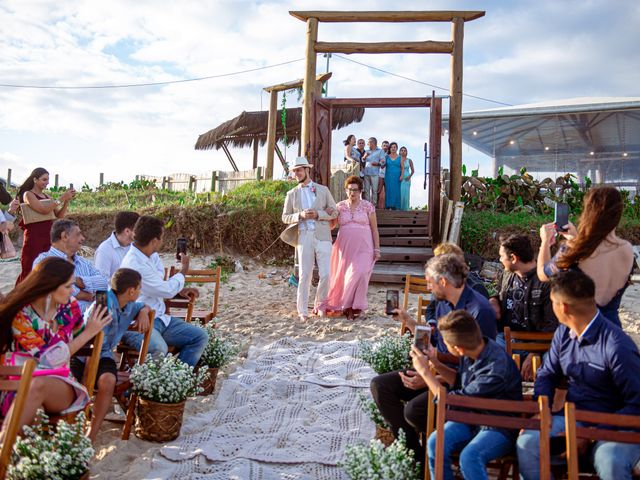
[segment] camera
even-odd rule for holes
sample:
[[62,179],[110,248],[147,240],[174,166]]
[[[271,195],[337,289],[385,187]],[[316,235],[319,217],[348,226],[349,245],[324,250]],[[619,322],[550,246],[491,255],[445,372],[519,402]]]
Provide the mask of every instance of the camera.
[[387,290],[386,295],[386,315],[394,315],[394,310],[399,308],[399,290]]
[[108,298],[107,291],[103,290],[97,290],[95,294],[95,300],[96,306],[103,306],[108,309]]
[[187,239],[185,238],[179,238],[177,239],[176,248],[176,260],[180,261],[181,259],[181,254],[187,255]]
[[416,325],[414,335],[414,344],[421,352],[427,349],[430,343],[431,331],[431,327],[427,325]]

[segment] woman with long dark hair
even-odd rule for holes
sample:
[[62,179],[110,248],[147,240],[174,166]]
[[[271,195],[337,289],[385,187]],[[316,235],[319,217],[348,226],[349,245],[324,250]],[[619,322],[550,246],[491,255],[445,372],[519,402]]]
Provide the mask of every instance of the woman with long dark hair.
[[[6,354],[5,364],[19,365],[31,357],[38,362],[20,421],[20,426],[31,423],[38,409],[43,408],[47,413],[64,414],[82,409],[89,400],[87,392],[69,373],[70,357],[112,320],[105,308],[98,308],[85,323],[78,302],[70,296],[75,279],[73,264],[59,257],[50,257],[39,263],[20,285],[8,294],[0,306],[0,354]],[[0,397],[1,412],[7,418],[14,392],[4,392]]]
[[361,155],[359,151],[356,146],[356,138],[354,134],[350,134],[347,139],[343,141],[345,148],[344,161],[348,164],[349,168],[348,172],[359,176],[360,170]]
[[[617,236],[615,230],[621,219],[624,206],[622,197],[617,188],[607,186],[591,188],[584,198],[582,211],[577,228],[571,223],[559,226],[563,230],[557,231],[554,223],[545,224],[540,228],[541,245],[537,261],[537,272],[541,281],[546,281],[560,270],[579,269],[589,276],[596,285],[595,298],[600,310],[604,316],[617,325],[621,325],[618,314],[621,298],[628,284],[629,277],[633,267],[634,258],[631,244]],[[551,248],[555,243],[558,233],[567,240],[552,259]]]
[[[64,192],[57,201],[53,201],[44,192],[49,182],[49,172],[45,169],[40,167],[33,170],[29,176],[19,188],[16,198],[21,203],[27,204],[29,208],[38,214],[45,216],[49,215],[58,218],[64,218],[70,201],[75,196],[75,190],[71,189]],[[50,234],[53,218],[26,224],[23,217],[19,224],[20,228],[24,231],[24,237],[21,255],[21,264],[22,270],[16,282],[16,286],[24,280],[31,270],[35,259],[39,254],[50,249]]]

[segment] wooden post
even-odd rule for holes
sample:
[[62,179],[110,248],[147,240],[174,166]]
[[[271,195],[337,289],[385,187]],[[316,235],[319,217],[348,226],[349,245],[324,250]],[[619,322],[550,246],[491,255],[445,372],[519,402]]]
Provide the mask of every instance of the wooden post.
[[217,171],[212,171],[211,176],[211,184],[210,191],[215,193],[216,189]]
[[270,98],[267,135],[267,155],[266,164],[265,179],[269,180],[273,180],[274,160],[276,141],[277,109],[278,91],[270,91]]
[[162,179],[162,190],[165,190],[167,187],[167,177],[163,176]]
[[57,188],[59,185],[59,174],[55,174],[54,177],[54,186]]
[[318,20],[315,18],[308,18],[307,23],[306,56],[306,67],[303,85],[303,98],[300,147],[303,156],[308,156],[309,152],[312,123],[312,106],[314,91],[314,84],[316,77],[316,56],[315,45],[317,40],[318,28]]
[[7,173],[6,184],[7,189],[9,189],[11,188],[11,184],[12,170],[13,169],[9,168]]
[[453,51],[451,59],[451,74],[450,91],[449,114],[449,135],[450,157],[450,189],[449,198],[454,201],[459,201],[461,196],[462,156],[462,127],[461,123],[462,107],[463,63],[463,53],[464,19],[455,17],[452,21],[452,31]]
[[254,170],[256,170],[256,180],[260,181],[261,179],[262,181],[262,167],[258,167]]
[[99,178],[99,186],[102,186],[104,183],[104,173],[100,173]]
[[195,180],[195,176],[191,176],[193,175],[189,176],[188,190],[189,192],[193,192],[194,190]]
[[257,136],[253,141],[253,169],[257,168],[258,164],[258,150],[259,142]]
[[136,175],[135,177],[135,181],[139,181],[140,179],[140,175]]

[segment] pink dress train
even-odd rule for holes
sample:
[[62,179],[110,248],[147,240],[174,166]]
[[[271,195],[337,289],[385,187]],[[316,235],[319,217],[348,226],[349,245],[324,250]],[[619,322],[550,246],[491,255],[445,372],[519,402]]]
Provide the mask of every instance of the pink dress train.
[[365,311],[368,305],[367,298],[368,285],[375,261],[372,233],[369,221],[369,214],[375,212],[374,204],[362,199],[352,214],[347,200],[337,203],[339,214],[338,221],[340,226],[337,239],[332,248],[330,284],[328,296],[321,305],[320,310],[340,311],[350,308]]

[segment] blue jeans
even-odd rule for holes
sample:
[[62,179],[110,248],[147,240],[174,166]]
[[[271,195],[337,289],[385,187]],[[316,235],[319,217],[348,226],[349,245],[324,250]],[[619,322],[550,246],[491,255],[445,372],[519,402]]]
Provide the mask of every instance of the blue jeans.
[[[204,330],[196,325],[188,323],[172,316],[170,322],[167,327],[162,320],[158,318],[155,319],[149,349],[149,354],[154,355],[166,355],[168,351],[168,346],[175,346],[179,351],[178,359],[186,363],[191,366],[195,366],[198,362],[203,351],[208,341],[208,335]],[[143,334],[135,332],[126,332],[122,339],[126,345],[139,350],[143,340]]]
[[[495,430],[480,429],[476,426],[448,421],[444,427],[445,432],[444,471],[443,480],[454,480],[453,472],[451,467],[453,454],[460,452],[459,462],[460,468],[465,479],[483,480],[488,478],[486,468],[488,462],[506,455],[513,450],[513,440],[503,433]],[[431,478],[435,478],[436,431],[429,436],[427,448],[429,466]]]
[[[613,442],[597,441],[593,451],[593,462],[597,473],[602,480],[632,480],[631,472],[634,466],[640,459],[640,445],[628,444]],[[520,478],[524,480],[540,479],[539,431],[526,430],[517,439],[517,450],[520,474]],[[565,432],[565,420],[563,415],[553,415],[550,436],[558,436]],[[554,457],[551,464],[564,463]]]

